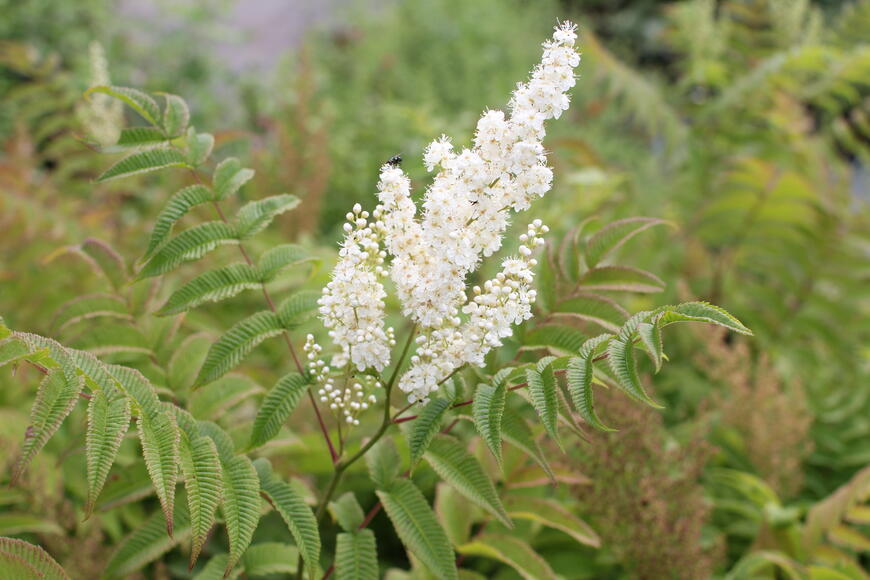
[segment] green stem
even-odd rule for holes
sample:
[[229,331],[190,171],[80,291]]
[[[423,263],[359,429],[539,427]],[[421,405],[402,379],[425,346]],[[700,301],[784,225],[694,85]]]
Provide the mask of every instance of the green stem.
[[[340,458],[334,462],[334,470],[326,491],[314,514],[320,528],[325,518],[328,506],[346,470],[365,455],[385,434],[393,424],[393,419],[390,412],[390,401],[392,390],[404,361],[409,351],[416,333],[416,325],[411,328],[408,338],[398,359],[393,374],[385,386],[384,405],[384,411],[382,421],[378,429],[368,441],[354,454],[344,460]],[[301,554],[297,563],[297,580],[304,580],[304,569]]]
[[389,393],[396,380],[397,379],[403,363],[410,349],[410,347],[416,335],[417,327],[415,323],[410,329],[408,337],[392,374],[386,387],[388,393],[386,402],[387,404],[385,408],[388,412],[389,406]]

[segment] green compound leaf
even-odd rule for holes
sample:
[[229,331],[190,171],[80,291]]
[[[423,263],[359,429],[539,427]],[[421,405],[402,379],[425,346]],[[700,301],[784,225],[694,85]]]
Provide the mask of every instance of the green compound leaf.
[[608,362],[617,380],[617,384],[630,396],[636,400],[642,402],[659,409],[664,408],[649,396],[643,388],[638,375],[634,353],[634,345],[631,335],[626,336],[622,333],[613,339],[607,345]]
[[89,352],[97,356],[114,355],[123,355],[125,360],[140,358],[142,355],[150,356],[154,354],[146,338],[138,328],[128,323],[115,320],[104,319],[100,321],[96,321],[84,328],[74,337],[69,340],[69,344],[76,349]]
[[98,319],[111,319],[119,321],[132,321],[127,305],[124,300],[117,296],[110,294],[87,294],[64,303],[58,310],[52,325],[58,333],[83,321],[92,321]]
[[[174,521],[172,525],[167,524],[163,513],[159,511],[152,514],[143,525],[136,529],[121,542],[113,554],[104,571],[104,578],[124,578],[161,556],[189,537],[191,532],[187,509],[184,503],[180,503],[174,514]],[[174,536],[168,536],[164,530],[171,526],[174,530]]]
[[83,259],[96,274],[105,278],[115,290],[120,290],[128,284],[128,275],[126,263],[123,257],[105,242],[94,238],[89,238],[80,244],[66,249],[73,254]]
[[558,386],[556,378],[550,363],[554,360],[553,357],[546,357],[540,361],[536,369],[527,369],[526,374],[531,402],[537,413],[540,417],[548,433],[561,448],[562,444],[558,433],[559,401],[557,392]]
[[242,567],[246,575],[257,577],[274,574],[295,574],[297,570],[297,562],[299,555],[297,548],[293,545],[277,542],[260,542],[249,547],[242,559]]
[[41,382],[30,415],[30,422],[21,447],[20,456],[13,469],[11,482],[15,484],[31,461],[59,428],[76,404],[84,384],[83,378],[77,375],[76,370],[66,352],[61,349],[52,355],[61,365],[51,369]]
[[214,442],[222,464],[226,463],[235,456],[235,447],[233,442],[228,433],[215,423],[210,421],[198,421],[198,426],[200,434],[210,438]]
[[[559,315],[574,318],[584,323],[591,323],[608,332],[616,333],[628,317],[628,313],[619,303],[608,297],[599,294],[578,292],[567,299],[559,303],[557,308]],[[578,330],[571,328],[575,336],[570,349],[564,349],[562,354],[571,354],[576,353],[582,343],[589,336],[583,336]]]
[[592,360],[600,347],[614,336],[609,334],[603,334],[589,340],[581,347],[579,356],[571,359],[568,364],[566,378],[567,376],[568,389],[575,407],[583,419],[593,427],[603,431],[613,431],[615,430],[603,424],[596,414],[594,407],[592,386],[593,374],[593,364]]
[[453,550],[444,530],[440,525],[422,493],[411,481],[404,479],[393,482],[389,491],[379,490],[376,492],[405,547],[423,563],[435,577],[441,580],[458,580]]
[[503,468],[502,455],[502,422],[505,406],[507,389],[503,382],[499,382],[499,386],[479,385],[475,392],[473,401],[472,414],[476,429],[494,456],[500,468]]
[[414,422],[408,440],[410,451],[410,463],[413,468],[422,457],[432,440],[439,431],[444,414],[451,404],[447,399],[439,398],[433,398],[427,403]]
[[274,247],[263,253],[258,262],[258,268],[262,282],[268,282],[274,279],[280,273],[284,270],[289,267],[308,262],[318,263],[318,258],[309,255],[307,251],[300,246],[293,244],[283,244]]
[[139,90],[131,88],[114,86],[97,86],[89,89],[85,94],[86,97],[93,93],[100,93],[109,95],[122,101],[134,110],[145,120],[153,126],[158,127],[161,116],[158,104],[151,96]]
[[513,411],[507,409],[504,414],[502,424],[502,433],[504,440],[518,448],[531,457],[545,472],[550,479],[555,483],[555,477],[538,444],[535,440],[531,430],[524,419],[519,415]]
[[162,125],[167,134],[171,137],[176,137],[182,135],[187,128],[190,118],[190,112],[187,104],[181,97],[171,94],[165,93],[163,95],[166,101],[162,121]]
[[150,258],[157,249],[163,245],[168,238],[176,222],[189,212],[195,206],[211,201],[213,197],[212,191],[202,185],[191,185],[180,190],[172,195],[156,219],[149,241],[145,255],[146,259]]
[[549,564],[524,541],[509,535],[490,533],[486,533],[476,538],[472,541],[457,548],[460,553],[466,555],[484,557],[494,559],[510,566],[526,580],[550,580],[557,577],[556,573],[550,568]]
[[298,404],[309,385],[309,381],[303,376],[296,373],[290,373],[279,379],[275,386],[265,397],[259,409],[253,425],[249,447],[254,448],[258,447],[275,437],[283,424]]
[[0,577],[13,579],[18,578],[39,578],[43,580],[69,580],[69,577],[60,565],[46,552],[40,547],[16,538],[0,537]]
[[336,580],[378,580],[379,573],[375,535],[371,530],[360,530],[355,532],[338,534],[337,539],[335,563]]
[[259,344],[267,339],[281,334],[284,329],[280,324],[277,315],[270,311],[261,311],[237,323],[233,326],[213,344],[200,371],[197,381],[199,386],[216,380],[234,368]]
[[233,226],[220,222],[215,221],[198,225],[183,232],[158,249],[149,260],[138,276],[141,279],[161,275],[174,269],[183,263],[199,259],[220,246],[239,243],[237,232]]
[[162,316],[173,315],[185,312],[207,302],[218,302],[232,297],[246,290],[260,288],[261,284],[259,274],[257,270],[246,264],[240,263],[231,265],[207,272],[198,276],[174,292],[161,309],[158,314]]
[[0,340],[0,367],[10,364],[16,363],[24,359],[28,359],[32,358],[33,354],[24,342],[14,339]]
[[616,221],[604,227],[589,238],[586,244],[585,253],[587,265],[591,268],[595,267],[598,263],[620,247],[631,238],[645,230],[657,225],[662,225],[668,222],[657,218],[635,217]]
[[221,553],[211,557],[206,564],[193,578],[193,580],[235,580],[243,573],[243,569],[238,565],[227,573],[226,569],[229,561],[229,555],[225,553]]
[[192,535],[190,562],[191,569],[196,562],[212,528],[215,524],[217,509],[222,497],[222,470],[216,447],[212,439],[208,437],[196,435],[192,438],[186,436],[182,438],[180,449],[181,469],[185,480]]
[[180,432],[173,417],[158,405],[152,409],[141,409],[137,421],[140,440],[144,459],[149,476],[153,484],[165,516],[168,535],[173,536],[172,528],[176,482],[178,473]]
[[51,519],[40,518],[26,513],[6,512],[0,512],[0,535],[38,534],[53,535],[62,535],[66,532],[56,522]]
[[[212,338],[206,333],[196,333],[188,336],[175,347],[169,360],[166,370],[166,383],[170,390],[177,393],[187,392],[194,383],[202,364],[212,343]],[[188,406],[191,400],[188,399]]]
[[[25,358],[30,361],[37,363],[49,369],[60,366],[68,376],[75,372],[76,365],[81,366],[75,355],[81,354],[87,357],[93,356],[67,349],[54,340],[30,333],[15,332],[9,337],[13,341],[17,341],[24,345],[28,353]],[[0,334],[5,327],[0,324]],[[15,352],[20,352],[19,348],[14,348]]]
[[505,499],[505,506],[508,514],[514,518],[534,521],[549,527],[563,531],[582,544],[594,547],[600,547],[601,541],[599,537],[588,524],[556,502],[549,500],[535,497],[514,495]]
[[391,438],[384,438],[377,443],[366,453],[364,457],[370,477],[377,487],[384,489],[389,489],[398,477],[401,471],[401,461],[397,450],[395,444]]
[[206,133],[196,133],[192,127],[187,131],[187,147],[188,153],[187,158],[192,166],[197,166],[205,162],[211,154],[213,149],[215,140],[213,135]]
[[276,477],[272,472],[269,462],[263,458],[256,460],[255,464],[264,496],[283,519],[291,532],[309,571],[309,576],[313,578],[317,571],[319,561],[321,544],[317,522],[311,510],[300,495],[294,490],[292,486]]
[[318,308],[318,301],[321,295],[319,291],[304,290],[292,295],[280,304],[277,309],[277,313],[278,319],[282,327],[287,330],[293,330],[311,318],[316,312]]
[[477,459],[473,456],[455,439],[442,435],[434,439],[425,454],[426,459],[440,477],[467,498],[494,516],[503,524],[509,528],[514,526],[505,511],[492,482],[486,474]]
[[298,197],[288,194],[281,194],[250,202],[243,206],[237,214],[239,236],[243,239],[250,238],[264,229],[279,215],[296,207],[300,202]]
[[0,550],[0,573],[5,578],[40,578],[40,573],[32,566],[22,559],[15,555]]
[[584,292],[619,292],[652,293],[662,292],[666,284],[657,276],[647,271],[627,266],[602,266],[590,270],[583,275],[578,284]]
[[214,171],[212,184],[217,200],[221,201],[238,192],[238,190],[254,176],[254,171],[246,168],[242,168],[241,164],[237,158],[228,158],[219,163]]
[[657,324],[653,324],[645,322],[638,323],[637,333],[645,350],[647,351],[655,366],[656,373],[661,369],[663,357],[663,343],[660,326]]
[[131,127],[122,129],[118,141],[112,148],[136,148],[154,146],[166,144],[168,139],[166,135],[162,130],[151,127]]
[[131,409],[134,414],[152,414],[161,412],[163,408],[153,386],[140,372],[128,367],[117,365],[104,365],[94,356],[87,353],[83,353],[81,357],[76,359],[76,362],[82,370],[100,385],[109,385],[105,388],[118,387],[130,398],[133,404]]
[[512,379],[518,376],[525,376],[525,367],[513,366],[509,366],[501,369],[492,376],[492,384],[495,386],[502,386],[512,381]]
[[453,545],[459,545],[467,542],[470,538],[473,521],[478,518],[478,510],[469,504],[468,500],[447,483],[439,482],[436,486],[434,508],[437,517]]
[[[807,580],[807,575],[802,565],[798,562],[781,552],[764,550],[758,550],[750,553],[739,560],[732,568],[725,580],[739,580],[763,577],[759,574],[765,574],[773,570],[778,570],[782,577],[791,580]],[[827,579],[822,575],[812,575],[810,580],[843,580],[855,577],[839,575]]]
[[188,401],[189,410],[197,419],[208,420],[213,420],[223,416],[226,412],[242,402],[258,394],[264,393],[264,389],[246,376],[230,373],[215,381],[194,391]]
[[250,460],[244,456],[235,456],[222,462],[223,482],[223,495],[221,506],[226,526],[230,549],[225,574],[229,573],[239,561],[250,543],[260,518],[260,484],[257,472]]
[[357,530],[364,520],[364,514],[362,509],[353,492],[347,492],[336,500],[329,503],[328,507],[329,511],[344,531],[349,532]]
[[535,328],[526,334],[523,347],[525,350],[538,349],[546,349],[550,352],[563,356],[575,353],[586,338],[585,334],[575,328],[557,324],[545,324]]
[[175,167],[180,168],[191,168],[185,157],[177,149],[163,148],[156,148],[135,152],[122,159],[113,165],[97,178],[96,182],[103,182],[111,180],[150,172],[162,169]]
[[86,454],[88,489],[88,494],[85,510],[86,517],[90,516],[120,447],[122,441],[129,427],[131,416],[129,401],[119,392],[100,390],[93,393],[88,408],[88,418],[86,440]]
[[705,302],[690,302],[672,306],[665,306],[654,311],[658,316],[654,318],[663,326],[678,322],[691,321],[706,322],[720,326],[744,335],[752,335],[752,331],[750,330],[724,309]]

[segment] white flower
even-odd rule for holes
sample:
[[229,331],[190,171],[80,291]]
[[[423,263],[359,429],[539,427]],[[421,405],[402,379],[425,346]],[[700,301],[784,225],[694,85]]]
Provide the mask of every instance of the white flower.
[[454,155],[452,144],[447,136],[442,135],[440,139],[432,142],[427,148],[423,158],[428,171],[433,171],[436,166],[445,167],[453,159]]

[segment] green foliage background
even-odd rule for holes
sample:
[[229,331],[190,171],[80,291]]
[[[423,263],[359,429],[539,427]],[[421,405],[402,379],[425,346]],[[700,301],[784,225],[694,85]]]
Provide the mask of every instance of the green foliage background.
[[[275,282],[273,293],[319,289],[327,280],[345,212],[357,201],[369,207],[380,163],[399,151],[416,186],[425,183],[422,148],[443,132],[466,145],[481,109],[502,106],[514,83],[524,78],[557,17],[579,22],[582,60],[570,110],[546,137],[556,175],[554,190],[531,211],[551,226],[554,253],[613,221],[640,215],[668,221],[621,246],[614,261],[654,273],[659,281],[611,294],[619,307],[634,312],[694,299],[721,304],[755,332],[752,338],[679,332],[668,336],[668,364],[655,380],[654,396],[665,409],[645,409],[603,393],[597,412],[617,433],[592,433],[586,442],[564,434],[564,455],[542,426],[533,433],[559,484],[555,490],[516,449],[505,447],[505,476],[497,476],[498,492],[512,494],[513,514],[534,512],[522,501],[552,500],[600,536],[600,548],[527,516],[512,531],[562,578],[867,578],[870,571],[867,467],[870,463],[870,330],[869,318],[870,3],[773,0],[599,1],[437,0],[398,2],[373,14],[358,9],[329,30],[314,30],[271,77],[231,73],[207,49],[218,25],[206,8],[180,13],[182,32],[155,33],[153,46],[137,46],[107,0],[68,3],[34,0],[0,4],[0,312],[11,329],[37,332],[85,350],[98,347],[100,338],[54,317],[59,306],[81,294],[108,290],[84,262],[68,258],[88,238],[102,239],[124,256],[140,256],[167,195],[190,183],[179,174],[162,173],[94,184],[107,159],[84,144],[95,122],[119,113],[89,109],[80,96],[94,83],[92,40],[102,42],[113,84],[181,94],[191,104],[194,127],[214,131],[216,157],[239,156],[257,175],[239,194],[241,203],[285,191],[302,198],[301,206],[250,242],[257,252],[292,241],[323,263]],[[79,407],[38,457],[20,486],[0,492],[0,536],[16,536],[41,545],[75,578],[97,577],[118,558],[118,545],[132,530],[153,530],[153,556],[141,562],[141,577],[205,578],[208,566],[221,573],[227,561],[187,568],[189,548],[165,541],[159,508],[133,440],[126,438],[95,517],[81,521],[88,493],[84,464],[85,411]],[[266,343],[214,401],[185,391],[196,376],[160,338],[168,330],[145,315],[153,291],[165,297],[181,283],[169,277],[168,288],[121,284],[115,287],[146,340],[183,388],[159,394],[185,400],[196,417],[214,419],[240,442],[287,356],[279,344]],[[487,578],[547,577],[535,556],[515,547],[497,522],[484,533],[467,505],[426,466],[413,473],[454,543],[466,545],[466,566]],[[297,412],[266,449],[276,470],[308,501],[320,493],[332,470],[311,412]],[[0,368],[0,464],[12,468],[26,427],[39,374],[22,365],[16,373]],[[183,353],[198,361],[223,330],[261,308],[257,296],[246,296],[191,312],[184,318]],[[427,578],[426,566],[406,555],[399,537],[382,515],[372,521],[382,572],[390,578]],[[277,513],[265,515],[252,541],[261,556],[287,548],[287,531]],[[492,367],[554,347],[532,325],[521,330]],[[366,507],[376,502],[376,486],[360,467],[348,471],[346,485]],[[225,557],[227,540],[221,527],[202,548],[213,562]],[[481,440],[471,447],[491,473],[497,472]],[[545,324],[559,320],[560,308],[544,303]],[[337,516],[332,528],[344,530],[345,557],[351,532]],[[554,287],[576,283],[552,273]],[[457,432],[471,438],[474,429],[460,423]],[[656,369],[641,360],[644,378]],[[299,332],[323,332],[309,322]]]

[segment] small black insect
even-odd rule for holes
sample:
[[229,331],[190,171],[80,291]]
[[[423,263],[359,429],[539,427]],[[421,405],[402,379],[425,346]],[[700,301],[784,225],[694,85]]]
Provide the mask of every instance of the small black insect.
[[390,165],[396,167],[400,166],[403,160],[401,154],[397,154],[393,156],[386,163]]

